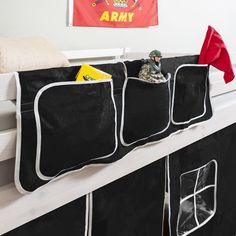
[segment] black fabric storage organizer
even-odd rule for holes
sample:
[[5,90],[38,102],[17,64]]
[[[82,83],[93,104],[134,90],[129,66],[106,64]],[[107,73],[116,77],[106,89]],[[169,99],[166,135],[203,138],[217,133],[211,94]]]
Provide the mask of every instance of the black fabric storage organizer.
[[[185,57],[167,58],[162,59],[163,74],[170,73],[171,78],[166,84],[151,84],[129,77],[136,77],[141,65],[141,60],[122,63],[96,65],[94,66],[112,75],[112,81],[101,81],[79,84],[74,82],[76,74],[81,67],[59,68],[35,71],[20,72],[17,87],[17,103],[18,133],[16,163],[16,186],[22,192],[31,192],[58,176],[68,172],[78,170],[89,164],[104,163],[111,163],[121,158],[138,146],[158,141],[178,131],[208,119],[212,116],[211,106],[209,97],[208,76],[208,68],[203,65],[197,67],[199,73],[195,72],[198,56],[183,56]],[[202,105],[196,104],[188,115],[193,114],[195,118],[186,123],[175,124],[170,121],[173,101],[175,105],[173,112],[179,118],[178,105],[184,99],[188,99],[191,94],[191,100],[202,101]],[[180,76],[176,75],[177,68],[186,64],[192,64],[187,68],[187,72]],[[183,86],[182,82],[188,82],[185,90],[186,96],[178,96],[177,91],[182,90]],[[187,85],[190,79],[194,86],[194,95],[189,91],[192,87]],[[172,101],[173,95],[173,87],[175,83],[176,100]],[[141,117],[138,112],[143,113]],[[152,99],[156,103],[151,103]],[[185,120],[186,116],[181,118]]]

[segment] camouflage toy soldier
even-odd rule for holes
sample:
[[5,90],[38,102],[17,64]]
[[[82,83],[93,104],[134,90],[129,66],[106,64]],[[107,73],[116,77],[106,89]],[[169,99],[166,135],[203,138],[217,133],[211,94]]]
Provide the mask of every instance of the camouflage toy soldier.
[[161,52],[157,50],[152,50],[149,55],[150,59],[144,60],[143,61],[144,64],[143,64],[139,73],[139,78],[146,80],[153,83],[159,83],[166,82],[166,78],[164,76],[161,72],[161,63],[160,61],[162,57]]

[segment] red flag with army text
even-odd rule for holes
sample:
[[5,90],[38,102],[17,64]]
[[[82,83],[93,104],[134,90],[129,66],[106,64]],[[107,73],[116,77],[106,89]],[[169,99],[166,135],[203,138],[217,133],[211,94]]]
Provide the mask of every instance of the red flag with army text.
[[102,27],[127,28],[144,27],[158,25],[158,11],[157,0],[70,0],[69,5],[69,22],[70,26],[83,26]]

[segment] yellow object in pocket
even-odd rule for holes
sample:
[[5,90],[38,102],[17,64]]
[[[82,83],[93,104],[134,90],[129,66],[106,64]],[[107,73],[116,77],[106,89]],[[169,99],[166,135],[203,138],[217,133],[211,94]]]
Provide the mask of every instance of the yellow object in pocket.
[[76,81],[83,81],[94,80],[111,79],[112,77],[113,76],[109,74],[94,67],[87,64],[83,64],[80,69],[76,76]]

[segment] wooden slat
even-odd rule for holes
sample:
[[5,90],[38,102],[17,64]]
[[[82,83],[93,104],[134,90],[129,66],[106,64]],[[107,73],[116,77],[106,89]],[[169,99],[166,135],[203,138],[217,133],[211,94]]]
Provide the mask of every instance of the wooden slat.
[[[216,70],[212,71],[211,70],[209,74],[210,84],[210,91],[211,97],[217,96],[231,91],[236,90],[236,79],[235,79],[231,82],[227,84],[226,85],[223,78],[224,74],[224,73],[220,71]],[[236,68],[235,70],[235,75],[236,73]]]
[[0,163],[0,186],[6,185],[13,182],[14,180],[14,171],[15,161],[14,159],[11,159],[4,161]]
[[0,131],[0,162],[11,158],[15,157],[16,149],[16,129],[8,129],[10,130]]
[[153,162],[188,145],[209,135],[219,130],[228,126],[236,121],[236,99],[231,99],[236,97],[236,91],[225,95],[216,97],[212,101],[215,114],[210,120],[199,125],[194,128],[183,131],[173,135],[155,144],[149,144],[143,147],[140,147],[129,153],[122,159],[114,163],[105,165],[90,166],[82,170],[70,174],[60,179],[54,181],[32,193],[27,195],[20,195],[13,185],[5,186],[0,189],[0,235],[31,220],[40,216],[103,186]]
[[9,101],[3,101],[1,102],[0,103],[0,131],[15,128],[16,126],[16,107],[14,103],[15,102]]
[[13,100],[16,98],[16,91],[15,74],[13,73],[9,73],[5,74],[0,74],[0,101]]
[[98,58],[113,57],[120,58],[126,54],[124,53],[127,53],[129,49],[127,48],[115,48],[113,49],[99,49],[81,50],[72,50],[62,51],[63,54],[70,60],[90,59],[94,58]]

